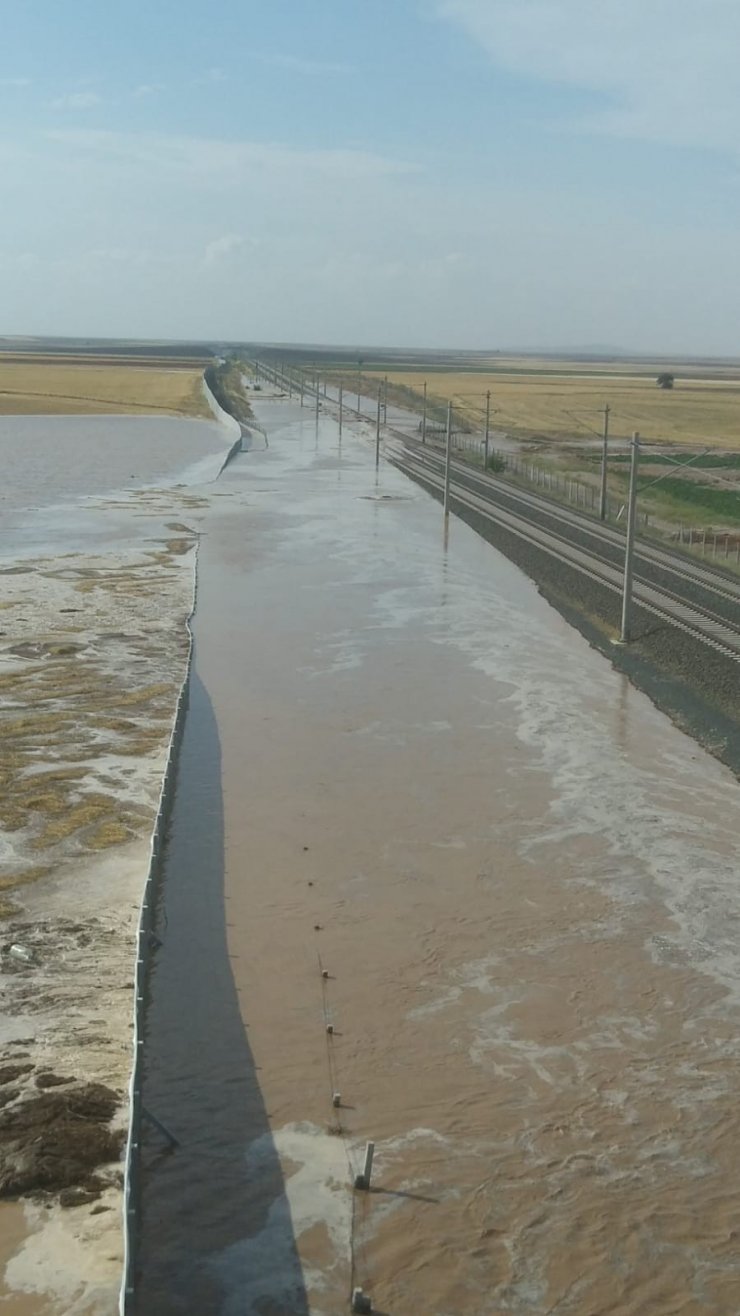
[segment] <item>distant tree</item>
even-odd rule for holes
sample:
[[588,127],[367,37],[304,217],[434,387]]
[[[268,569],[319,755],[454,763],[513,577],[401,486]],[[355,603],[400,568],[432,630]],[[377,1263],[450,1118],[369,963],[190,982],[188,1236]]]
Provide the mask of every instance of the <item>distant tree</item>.
[[673,374],[665,372],[667,373],[661,373],[657,378],[657,386],[663,389],[673,389],[675,378]]

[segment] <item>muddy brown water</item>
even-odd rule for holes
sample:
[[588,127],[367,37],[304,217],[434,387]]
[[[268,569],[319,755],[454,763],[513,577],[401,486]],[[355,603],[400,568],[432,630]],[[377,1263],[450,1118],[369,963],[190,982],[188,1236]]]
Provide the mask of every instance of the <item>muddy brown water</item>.
[[[739,983],[738,783],[681,734],[553,612],[513,567],[454,520],[445,547],[438,506],[391,469],[375,475],[370,436],[337,442],[336,427],[280,403],[261,407],[271,447],[243,458],[227,475],[201,547],[196,666],[160,913],[163,941],[152,979],[146,1104],[182,1141],[171,1154],[151,1132],[146,1141],[139,1313],[323,1314],[347,1310],[350,1287],[361,1283],[387,1315],[492,1316],[499,1313],[721,1316],[740,1310],[740,1204],[736,1185]],[[372,1192],[355,1195],[350,1187],[367,1138],[377,1142]]]

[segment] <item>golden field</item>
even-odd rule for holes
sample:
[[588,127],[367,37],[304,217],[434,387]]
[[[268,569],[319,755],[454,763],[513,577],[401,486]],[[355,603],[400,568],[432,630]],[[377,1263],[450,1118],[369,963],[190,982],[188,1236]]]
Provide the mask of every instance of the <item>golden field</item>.
[[160,413],[199,417],[211,417],[202,390],[203,363],[192,361],[181,364],[162,359],[112,357],[102,358],[4,354],[0,353],[0,414],[133,414]]
[[655,374],[636,373],[640,367],[544,362],[529,362],[506,369],[448,372],[405,371],[389,373],[389,386],[399,385],[421,395],[426,376],[430,402],[446,405],[449,399],[477,429],[483,424],[486,390],[491,390],[491,427],[522,438],[542,437],[559,441],[593,438],[602,429],[604,404],[611,406],[610,429],[611,436],[629,438],[636,429],[644,439],[695,446],[710,446],[740,451],[740,371],[727,368],[702,375],[697,368],[684,376],[676,369],[674,390],[658,389],[656,375],[668,367],[655,366]]

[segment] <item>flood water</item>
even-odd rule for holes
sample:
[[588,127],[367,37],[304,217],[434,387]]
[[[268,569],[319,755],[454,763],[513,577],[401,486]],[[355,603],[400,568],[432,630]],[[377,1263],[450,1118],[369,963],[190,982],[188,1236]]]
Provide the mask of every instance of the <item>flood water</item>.
[[91,497],[174,482],[195,483],[214,479],[234,436],[223,426],[211,421],[177,417],[87,416],[4,416],[0,417],[0,553],[9,553],[34,537],[47,538],[49,526],[59,521],[61,510]]
[[[680,732],[553,611],[519,571],[454,518],[446,539],[439,505],[384,464],[376,476],[371,431],[363,438],[287,403],[265,402],[258,409],[271,446],[241,457],[222,477],[219,503],[203,514],[194,685],[173,816],[147,1036],[147,1106],[182,1142],[172,1153],[147,1132],[139,1313],[334,1316],[361,1283],[385,1316],[496,1316],[501,1313],[571,1316],[725,1316],[740,1309],[739,1205],[735,1171],[740,1005],[738,783]],[[371,1193],[351,1191],[367,1139],[377,1143]]]

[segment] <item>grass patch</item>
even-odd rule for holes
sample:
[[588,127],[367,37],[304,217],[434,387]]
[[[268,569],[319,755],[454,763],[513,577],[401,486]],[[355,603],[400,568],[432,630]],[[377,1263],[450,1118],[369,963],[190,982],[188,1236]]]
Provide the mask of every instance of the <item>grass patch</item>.
[[0,875],[0,892],[5,892],[31,884],[49,875],[53,870],[51,866],[40,865],[24,869],[18,873]]
[[128,707],[136,706],[147,703],[152,700],[173,695],[173,688],[170,684],[160,683],[151,685],[125,694],[119,694],[115,700],[116,705]]
[[254,419],[244,385],[244,374],[248,368],[246,364],[238,359],[232,358],[218,365],[209,366],[204,374],[207,383],[221,407],[238,421],[247,424]]
[[58,844],[85,828],[111,814],[117,806],[117,801],[112,797],[91,797],[83,801],[67,807],[61,816],[46,821],[40,833],[30,844],[33,850],[45,849]]
[[118,820],[112,820],[103,823],[98,827],[87,837],[86,842],[88,848],[97,850],[125,843],[131,837],[129,832]]
[[[677,463],[691,462],[691,469],[740,469],[740,453],[708,453],[702,455],[688,451],[682,451],[680,456],[670,456],[663,454],[654,454],[648,451],[641,450],[641,461],[645,464],[675,467]],[[608,455],[610,463],[629,464],[631,459],[629,453],[616,453]],[[593,456],[593,461],[600,461],[600,457]]]
[[643,488],[638,479],[638,497],[642,502],[649,501],[673,509],[675,513],[680,512],[685,521],[691,515],[701,514],[724,523],[740,524],[740,491],[699,484],[676,476],[661,486]]

